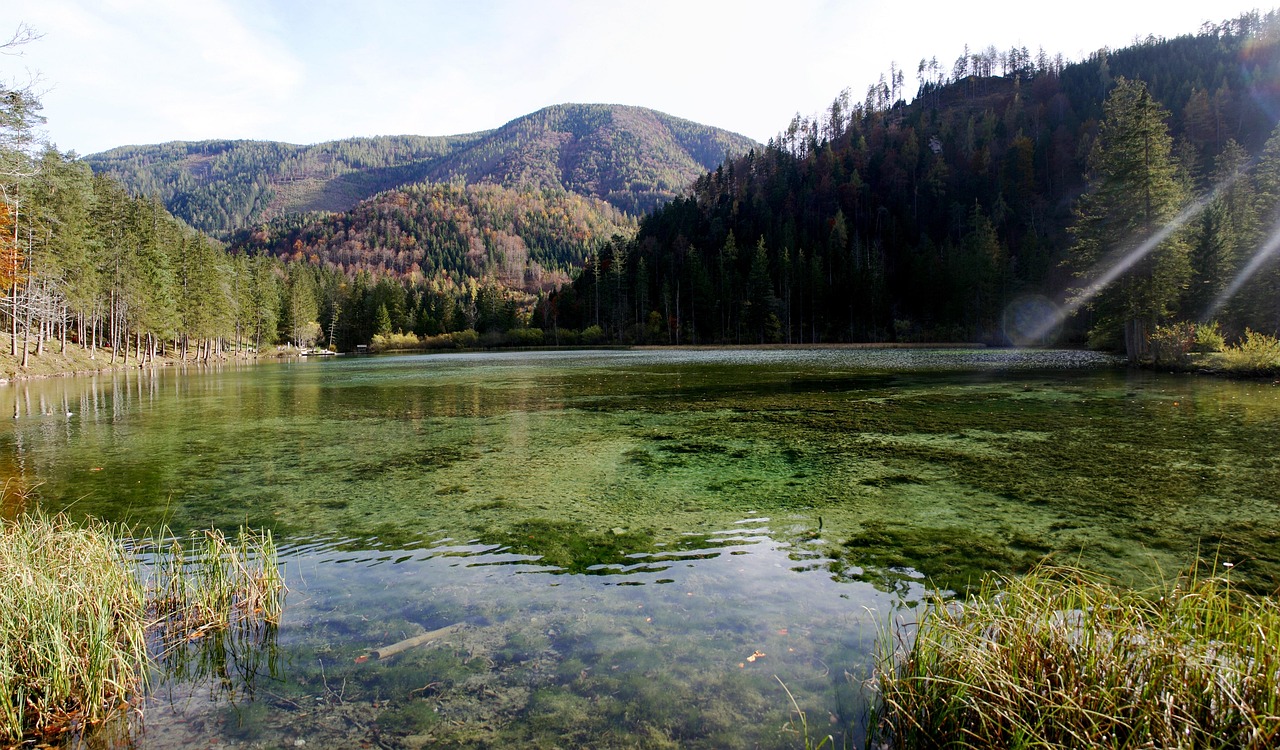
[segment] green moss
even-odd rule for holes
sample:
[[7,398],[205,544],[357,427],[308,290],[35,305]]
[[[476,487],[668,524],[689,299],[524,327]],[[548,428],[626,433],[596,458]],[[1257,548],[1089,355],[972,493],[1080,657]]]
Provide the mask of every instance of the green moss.
[[541,564],[552,566],[565,573],[607,574],[614,572],[608,568],[635,564],[629,555],[654,551],[652,533],[621,530],[591,531],[580,523],[533,518],[514,522],[505,533],[497,534],[487,533],[485,528],[477,526],[475,530],[486,543],[502,545],[512,552],[538,557]]
[[401,734],[425,734],[441,721],[435,702],[427,699],[416,698],[401,702],[381,712],[378,716],[378,724],[384,731]]
[[1005,570],[1015,573],[1031,570],[1052,548],[1026,535],[1014,533],[1004,537],[978,533],[964,527],[925,527],[896,525],[871,521],[844,543],[847,562],[861,568],[862,572],[846,577],[882,584],[909,576],[911,569],[926,576],[931,585],[962,593],[981,581],[987,570]]

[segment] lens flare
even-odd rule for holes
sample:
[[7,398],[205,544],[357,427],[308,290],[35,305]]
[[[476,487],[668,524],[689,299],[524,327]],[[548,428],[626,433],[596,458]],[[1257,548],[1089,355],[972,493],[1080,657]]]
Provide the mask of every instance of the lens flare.
[[1056,327],[1060,328],[1068,317],[1079,310],[1176,232],[1201,213],[1216,195],[1235,181],[1233,179],[1218,188],[1209,196],[1190,204],[1181,213],[1136,247],[1126,252],[1121,248],[1109,254],[1101,264],[1102,270],[1095,274],[1087,274],[1094,277],[1088,285],[1059,309],[1056,315],[1031,332],[1033,339],[1039,339],[1048,336]]
[[1201,316],[1202,321],[1212,320],[1231,298],[1260,270],[1275,256],[1280,247],[1280,220],[1273,226],[1266,241],[1258,250],[1227,287],[1215,298],[1210,306]]
[[1057,342],[1060,336],[1064,317],[1056,304],[1042,295],[1025,295],[1017,298],[1004,308],[1002,319],[1002,325],[1005,338],[1017,346],[1051,345]]

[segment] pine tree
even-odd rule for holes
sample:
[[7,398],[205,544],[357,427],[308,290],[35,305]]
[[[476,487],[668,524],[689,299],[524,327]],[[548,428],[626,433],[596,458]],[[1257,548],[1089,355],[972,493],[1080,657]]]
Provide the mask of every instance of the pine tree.
[[1189,277],[1187,233],[1172,224],[1188,197],[1178,178],[1164,109],[1154,101],[1143,82],[1119,78],[1104,105],[1104,117],[1090,157],[1088,187],[1076,205],[1075,244],[1071,254],[1078,274],[1087,281],[1077,300],[1090,303],[1097,316],[1091,339],[1094,343],[1122,343],[1130,362],[1146,358],[1149,336],[1159,322],[1173,310]]
[[748,279],[748,296],[746,318],[748,328],[754,340],[759,343],[773,342],[778,340],[780,331],[780,322],[777,316],[778,299],[775,295],[770,273],[767,249],[763,237],[758,241],[751,263]]

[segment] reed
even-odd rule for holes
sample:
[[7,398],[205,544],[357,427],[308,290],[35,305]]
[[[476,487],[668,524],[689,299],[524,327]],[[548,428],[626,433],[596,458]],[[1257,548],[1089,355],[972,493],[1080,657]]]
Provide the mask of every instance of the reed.
[[0,537],[0,677],[0,738],[15,743],[31,732],[97,721],[119,710],[144,687],[146,605],[132,565],[113,528],[101,523],[72,524],[65,518],[26,513],[13,521],[4,521]]
[[242,530],[233,541],[216,530],[178,541],[166,535],[163,543],[149,550],[130,548],[125,531],[94,520],[75,524],[63,516],[48,516],[34,510],[4,523],[0,533],[0,697],[0,739],[4,744],[53,735],[115,717],[145,690],[152,665],[174,666],[174,660],[165,653],[179,639],[187,643],[242,623],[279,623],[285,590],[271,534]]
[[274,540],[269,531],[258,532],[241,528],[234,539],[229,539],[218,529],[194,532],[184,539],[175,538],[165,529],[155,537],[143,576],[148,601],[157,627],[170,636],[177,634],[192,640],[212,630],[224,630],[238,622],[253,621],[278,624],[283,608],[284,595],[287,590],[280,572]]
[[962,603],[936,598],[919,619],[913,635],[908,627],[884,634],[876,681],[880,697],[870,729],[874,745],[889,747],[1019,748],[1274,747],[1280,740],[1280,605],[1275,598],[1252,596],[1232,587],[1229,575],[1187,575],[1149,591],[1134,591],[1076,569],[1043,568],[1023,577],[988,577],[976,597]]

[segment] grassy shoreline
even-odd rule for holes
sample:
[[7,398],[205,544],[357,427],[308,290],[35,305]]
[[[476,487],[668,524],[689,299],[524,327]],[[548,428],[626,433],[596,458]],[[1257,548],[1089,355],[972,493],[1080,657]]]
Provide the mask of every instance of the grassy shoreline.
[[186,359],[170,356],[160,356],[140,363],[131,349],[126,362],[122,352],[113,364],[111,350],[99,348],[91,351],[69,341],[63,353],[58,341],[46,342],[45,352],[37,355],[33,344],[29,355],[27,366],[23,368],[21,347],[16,355],[10,355],[10,336],[0,332],[0,385],[10,383],[61,377],[68,377],[143,369],[154,370],[176,367],[277,361],[284,358],[301,356],[295,348],[285,348],[261,354],[244,351],[224,353],[205,362],[189,355]]
[[1133,591],[1079,570],[1042,568],[1022,577],[988,577],[977,597],[961,602],[936,598],[912,626],[884,634],[875,682],[881,699],[870,728],[875,743],[885,748],[1272,747],[1280,738],[1280,602],[1274,597],[1251,596],[1233,587],[1228,566],[1206,575],[1194,572],[1149,591]]
[[124,530],[95,520],[75,524],[65,517],[33,512],[0,523],[0,631],[0,745],[46,740],[126,716],[146,691],[151,670],[160,663],[173,670],[173,655],[182,646],[237,627],[279,622],[285,589],[271,535],[243,531],[233,540],[214,530],[179,540],[165,534],[140,549],[129,544]]

